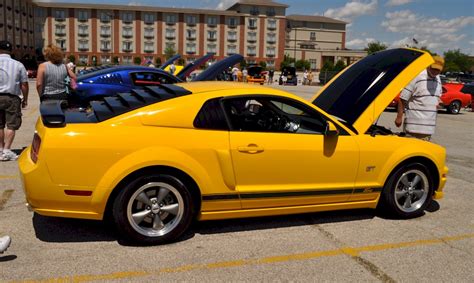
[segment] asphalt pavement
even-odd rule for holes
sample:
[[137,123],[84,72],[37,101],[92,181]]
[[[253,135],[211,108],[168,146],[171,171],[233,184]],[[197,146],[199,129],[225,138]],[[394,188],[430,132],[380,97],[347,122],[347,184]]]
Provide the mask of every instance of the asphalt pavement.
[[[321,281],[344,282],[474,282],[472,267],[474,260],[474,214],[471,203],[474,198],[473,178],[474,150],[474,113],[463,110],[459,115],[449,115],[440,110],[437,129],[433,141],[446,147],[448,152],[447,163],[450,169],[444,198],[433,203],[423,217],[409,220],[388,219],[372,210],[356,210],[285,216],[202,222],[197,224],[178,242],[162,246],[142,247],[127,246],[120,242],[112,229],[103,222],[46,217],[34,214],[26,209],[16,162],[0,162],[0,235],[9,234],[12,238],[12,244],[8,251],[0,255],[0,281],[59,282],[108,281],[208,281],[212,282],[259,281],[287,281],[308,282]],[[14,142],[14,149],[20,151],[31,143],[38,114],[39,100],[32,80],[30,86],[30,103],[23,113],[24,122]],[[317,91],[318,87],[301,86],[293,87],[273,86],[287,90],[308,99]],[[393,124],[395,113],[387,110],[379,120],[380,124],[398,131]]]

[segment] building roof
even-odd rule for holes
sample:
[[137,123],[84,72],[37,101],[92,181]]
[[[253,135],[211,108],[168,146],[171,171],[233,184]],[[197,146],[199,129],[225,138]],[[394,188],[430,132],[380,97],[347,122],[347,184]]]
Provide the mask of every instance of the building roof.
[[301,15],[289,15],[285,17],[287,18],[287,20],[293,21],[297,21],[316,22],[330,23],[341,24],[348,24],[347,22],[326,17],[322,16]]
[[279,7],[288,8],[289,6],[285,4],[275,2],[271,0],[239,0],[237,1],[226,10],[228,10],[236,6],[237,5],[249,5],[262,6],[266,6]]
[[72,3],[46,2],[39,2],[33,0],[33,3],[40,7],[53,8],[71,8],[86,9],[109,10],[119,10],[151,12],[179,13],[194,14],[204,14],[227,15],[237,15],[236,11],[219,10],[203,9],[179,8],[162,7],[154,6],[146,6],[124,5],[97,4]]

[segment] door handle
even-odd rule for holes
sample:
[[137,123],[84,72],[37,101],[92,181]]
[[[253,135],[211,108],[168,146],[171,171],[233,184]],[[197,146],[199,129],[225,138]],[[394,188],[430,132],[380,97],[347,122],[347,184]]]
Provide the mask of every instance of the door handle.
[[263,152],[264,150],[263,148],[258,146],[255,144],[250,144],[247,146],[243,146],[237,147],[237,150],[240,152],[248,153],[253,154]]

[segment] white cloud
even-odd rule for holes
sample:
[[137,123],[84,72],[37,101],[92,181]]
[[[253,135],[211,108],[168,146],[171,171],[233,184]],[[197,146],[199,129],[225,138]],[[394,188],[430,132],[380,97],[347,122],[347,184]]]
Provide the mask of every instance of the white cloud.
[[386,6],[398,6],[407,4],[413,2],[413,0],[389,0],[386,4]]
[[221,0],[217,6],[216,9],[220,10],[224,10],[228,8],[237,1],[235,0]]
[[332,18],[340,19],[345,21],[352,22],[354,19],[363,15],[373,14],[377,11],[378,1],[376,0],[372,0],[369,2],[362,2],[358,0],[353,0],[353,1],[346,3],[346,5],[342,7],[332,9],[328,9],[324,14],[324,16]]
[[346,42],[346,47],[352,49],[360,49],[364,48],[369,44],[367,43],[375,42],[377,41],[373,38],[369,38],[361,39],[357,38]]

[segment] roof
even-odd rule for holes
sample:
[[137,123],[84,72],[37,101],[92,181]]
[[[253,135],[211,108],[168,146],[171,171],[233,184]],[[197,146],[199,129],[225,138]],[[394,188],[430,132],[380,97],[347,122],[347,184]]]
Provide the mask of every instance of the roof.
[[322,16],[303,15],[299,15],[296,14],[292,15],[288,15],[286,18],[291,21],[297,21],[316,22],[328,23],[341,24],[348,24],[347,22],[335,19]]
[[238,5],[247,5],[266,6],[279,7],[288,8],[289,6],[285,4],[275,2],[271,0],[239,0],[228,8],[227,10]]
[[119,5],[102,4],[78,3],[73,3],[67,2],[62,3],[56,2],[40,2],[33,0],[34,4],[40,7],[55,8],[73,8],[86,9],[109,10],[120,10],[133,11],[154,12],[175,13],[198,14],[230,15],[237,15],[236,11],[217,10],[205,9],[176,8],[166,7],[151,6]]

